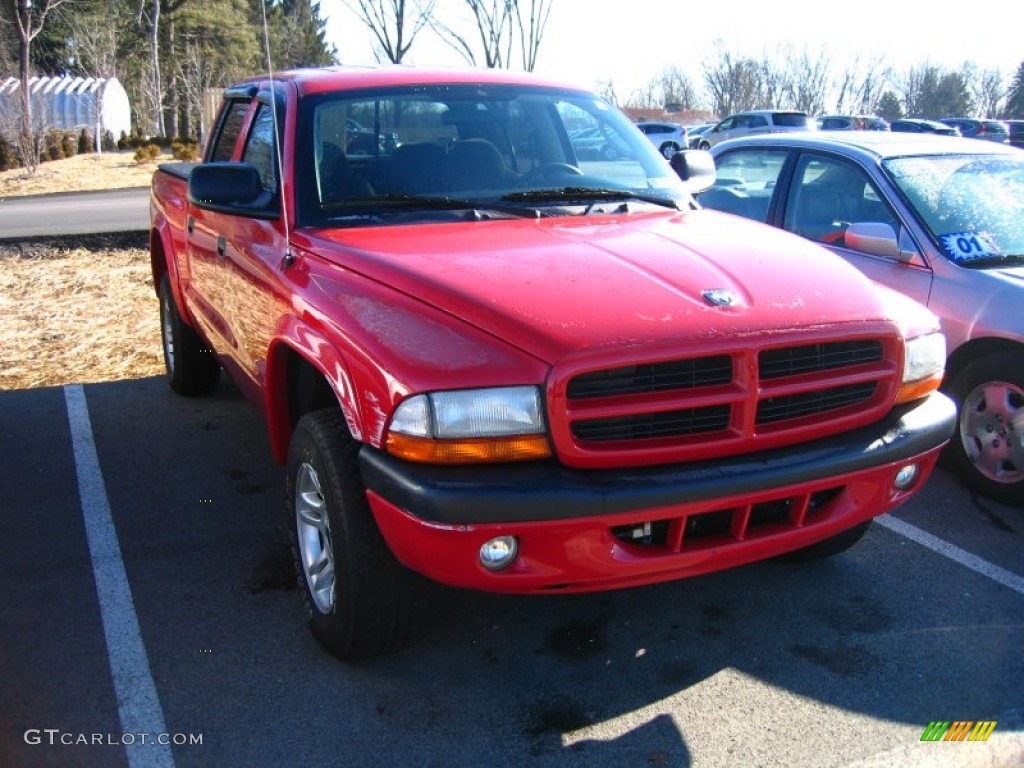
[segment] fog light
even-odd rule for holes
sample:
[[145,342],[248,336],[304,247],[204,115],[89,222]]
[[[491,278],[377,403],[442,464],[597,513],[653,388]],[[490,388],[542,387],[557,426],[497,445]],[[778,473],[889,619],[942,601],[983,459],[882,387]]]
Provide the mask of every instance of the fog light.
[[917,464],[909,464],[900,468],[897,473],[894,480],[894,486],[899,490],[907,490],[914,484],[917,479],[919,472]]
[[517,554],[517,539],[513,536],[499,536],[484,543],[480,548],[479,557],[481,564],[487,569],[493,571],[502,570],[512,563]]

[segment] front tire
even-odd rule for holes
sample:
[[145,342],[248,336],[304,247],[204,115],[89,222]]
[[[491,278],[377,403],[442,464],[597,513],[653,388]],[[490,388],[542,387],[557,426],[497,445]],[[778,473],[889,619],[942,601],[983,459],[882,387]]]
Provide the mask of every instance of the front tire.
[[958,407],[957,429],[945,452],[949,465],[968,485],[984,495],[1007,504],[1021,505],[1024,500],[1024,360],[1020,353],[1003,352],[984,356],[969,363],[951,381],[948,390]]
[[160,282],[159,295],[161,332],[164,362],[168,383],[175,392],[188,396],[202,395],[212,391],[217,385],[221,369],[216,358],[194,329],[185,323],[176,305],[168,274],[164,273]]
[[289,452],[287,468],[287,499],[292,550],[302,599],[311,631],[323,647],[341,660],[355,660],[395,652],[410,643],[420,606],[417,577],[398,563],[388,548],[375,523],[358,468],[359,444],[350,437],[340,408],[311,412],[298,421]]

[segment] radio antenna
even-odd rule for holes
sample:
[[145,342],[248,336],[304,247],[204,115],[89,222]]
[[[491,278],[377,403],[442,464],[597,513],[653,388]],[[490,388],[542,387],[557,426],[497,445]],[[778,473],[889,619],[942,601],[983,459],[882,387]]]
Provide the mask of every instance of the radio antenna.
[[267,71],[271,92],[270,106],[271,110],[274,136],[273,152],[277,169],[281,209],[284,226],[285,240],[285,252],[282,263],[284,268],[288,267],[295,261],[290,246],[290,228],[283,168],[282,148],[283,143],[277,108],[276,87],[270,49],[269,32],[266,8],[267,0],[262,0],[260,5],[261,9]]

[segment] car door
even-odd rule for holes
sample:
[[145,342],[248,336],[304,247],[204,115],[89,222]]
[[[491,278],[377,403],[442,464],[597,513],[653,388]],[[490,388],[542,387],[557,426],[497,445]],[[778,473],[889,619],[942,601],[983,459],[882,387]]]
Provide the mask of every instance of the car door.
[[257,96],[250,106],[240,146],[234,152],[231,162],[249,163],[258,170],[266,201],[266,211],[255,215],[240,215],[196,208],[190,234],[190,249],[195,264],[193,282],[204,330],[236,384],[249,396],[256,396],[264,373],[265,354],[273,332],[277,278],[286,249],[286,240],[281,208],[274,120],[268,93]]
[[[796,157],[783,203],[775,211],[775,223],[790,231],[818,242],[842,257],[870,278],[926,304],[929,299],[932,282],[932,273],[905,223],[885,195],[883,186],[875,181],[862,166],[844,158],[821,153],[802,152]],[[853,247],[846,242],[845,233],[853,223],[877,223],[890,225],[904,254],[900,257],[878,255]]]

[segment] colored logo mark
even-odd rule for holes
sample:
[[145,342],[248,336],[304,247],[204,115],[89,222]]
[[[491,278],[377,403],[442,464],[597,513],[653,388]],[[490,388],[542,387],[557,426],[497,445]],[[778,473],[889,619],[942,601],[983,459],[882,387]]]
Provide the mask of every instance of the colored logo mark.
[[987,741],[997,724],[997,721],[930,721],[921,737],[920,741]]

